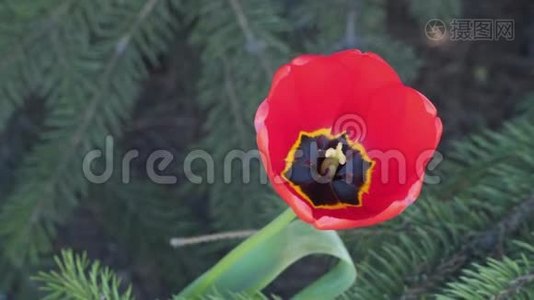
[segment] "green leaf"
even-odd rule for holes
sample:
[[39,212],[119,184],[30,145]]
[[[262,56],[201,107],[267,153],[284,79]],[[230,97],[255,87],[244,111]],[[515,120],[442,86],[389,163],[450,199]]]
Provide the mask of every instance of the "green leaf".
[[334,298],[352,285],[356,277],[356,269],[343,243],[335,231],[320,231],[307,224],[295,219],[293,212],[289,209],[259,232],[234,249],[216,265],[196,280],[180,293],[177,298],[192,298],[204,296],[216,290],[234,292],[248,292],[252,293],[263,289],[288,267],[299,259],[312,254],[322,254],[334,256],[340,260],[333,269],[296,295],[294,299],[310,299],[310,297],[324,299]]

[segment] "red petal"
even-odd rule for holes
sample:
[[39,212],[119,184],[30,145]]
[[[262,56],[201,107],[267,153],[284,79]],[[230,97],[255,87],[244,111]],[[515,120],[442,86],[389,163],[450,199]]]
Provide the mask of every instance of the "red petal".
[[290,205],[299,218],[306,222],[311,223],[314,221],[311,208],[304,200],[299,198],[290,188],[285,180],[277,173],[273,172],[269,150],[269,138],[267,129],[263,121],[264,115],[268,109],[268,104],[265,100],[260,106],[256,115],[255,123],[257,134],[257,143],[259,147],[260,156],[264,167],[271,183],[276,192]]
[[366,206],[380,212],[393,201],[405,198],[414,184],[423,179],[426,164],[433,154],[442,133],[441,121],[436,116],[436,109],[425,96],[413,89],[400,85],[381,89],[372,98],[372,105],[366,118],[367,134],[362,143],[367,150],[369,155],[376,163],[373,171],[369,193],[363,197]]
[[[350,72],[351,83],[353,87],[352,97],[346,100],[343,109],[341,113],[347,113],[352,114],[359,113],[361,117],[368,109],[370,102],[368,96],[375,90],[381,87],[397,83],[401,83],[399,76],[381,57],[371,52],[362,53],[358,50],[346,50],[333,54],[331,57],[339,62]],[[357,109],[353,108],[356,104],[359,108]]]
[[363,116],[367,111],[369,104],[367,94],[381,86],[401,82],[393,69],[377,56],[371,53],[362,54],[356,50],[350,50],[337,53],[331,56],[305,55],[295,58],[291,63],[280,68],[275,75],[271,89],[267,98],[268,106],[264,121],[268,129],[268,134],[272,140],[276,140],[276,146],[271,146],[270,152],[274,172],[281,172],[285,165],[283,161],[289,150],[296,140],[300,131],[310,132],[322,128],[336,127],[336,121],[348,114]]

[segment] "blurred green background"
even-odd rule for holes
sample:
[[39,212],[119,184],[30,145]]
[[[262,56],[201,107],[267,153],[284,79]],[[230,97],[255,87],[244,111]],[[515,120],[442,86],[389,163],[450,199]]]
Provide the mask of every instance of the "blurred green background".
[[[131,284],[136,299],[167,299],[211,266],[240,241],[223,240],[175,248],[168,243],[172,237],[184,238],[229,231],[259,229],[286,207],[267,185],[259,183],[260,165],[256,162],[251,183],[243,184],[237,167],[230,183],[224,183],[222,168],[216,168],[214,183],[192,184],[184,175],[183,162],[192,149],[207,151],[219,167],[228,151],[255,149],[253,115],[269,86],[275,68],[301,53],[328,53],[353,47],[378,53],[393,65],[406,83],[422,92],[435,103],[446,128],[440,150],[445,159],[432,174],[440,174],[443,183],[425,189],[424,196],[399,219],[374,228],[345,231],[341,233],[361,273],[356,285],[344,295],[347,299],[414,298],[438,296],[476,299],[479,291],[487,291],[480,299],[495,297],[534,297],[532,249],[526,247],[534,241],[532,234],[534,150],[534,3],[529,0],[464,1],[416,0],[65,0],[0,0],[0,299],[34,299],[48,293],[38,287],[54,287],[50,279],[32,280],[33,275],[56,268],[52,257],[67,248],[110,267],[124,283],[119,289]],[[455,41],[450,31],[452,19],[513,20],[513,39]],[[326,257],[309,257],[293,266],[264,292],[287,297],[326,271],[333,263]],[[103,184],[92,184],[82,173],[83,158],[92,149],[104,149],[107,135],[114,138],[114,174]],[[161,174],[177,176],[177,183],[164,185],[151,182],[146,170],[147,159],[154,150],[168,150],[175,158]],[[133,162],[130,183],[122,183],[121,158],[132,148],[140,152]],[[443,21],[448,32],[444,37],[428,36],[428,22],[434,18]],[[206,175],[205,164],[193,164],[195,174]],[[106,164],[99,160],[93,167],[103,172]]]

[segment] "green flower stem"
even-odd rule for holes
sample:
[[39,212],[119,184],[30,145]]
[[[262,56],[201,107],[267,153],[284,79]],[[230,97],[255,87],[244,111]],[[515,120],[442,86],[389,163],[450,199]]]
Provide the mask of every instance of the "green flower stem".
[[320,231],[307,224],[295,219],[294,213],[288,209],[260,231],[239,245],[212,268],[198,278],[177,296],[187,299],[196,298],[208,295],[216,290],[222,292],[238,292],[253,293],[262,290],[290,265],[302,257],[312,254],[325,254],[337,257],[340,261],[337,266],[328,273],[296,295],[294,299],[329,299],[338,295],[355,282],[356,270],[348,253],[340,238],[335,231]]

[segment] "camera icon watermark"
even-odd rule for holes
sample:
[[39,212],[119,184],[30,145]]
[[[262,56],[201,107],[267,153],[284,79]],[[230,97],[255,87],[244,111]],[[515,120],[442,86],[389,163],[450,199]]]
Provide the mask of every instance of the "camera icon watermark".
[[424,29],[426,37],[433,41],[441,41],[448,38],[451,41],[513,41],[515,38],[515,21],[512,19],[452,19],[448,25],[442,19],[431,19],[426,24]]
[[367,134],[367,127],[365,122],[363,118],[356,114],[345,114],[336,119],[331,130],[337,133],[342,133],[340,132],[346,133],[349,138],[353,140],[357,140],[359,141],[364,140]]
[[447,27],[444,21],[443,21],[439,19],[431,19],[426,23],[425,28],[425,34],[428,39],[432,40],[437,41],[441,40],[445,38],[447,34]]

